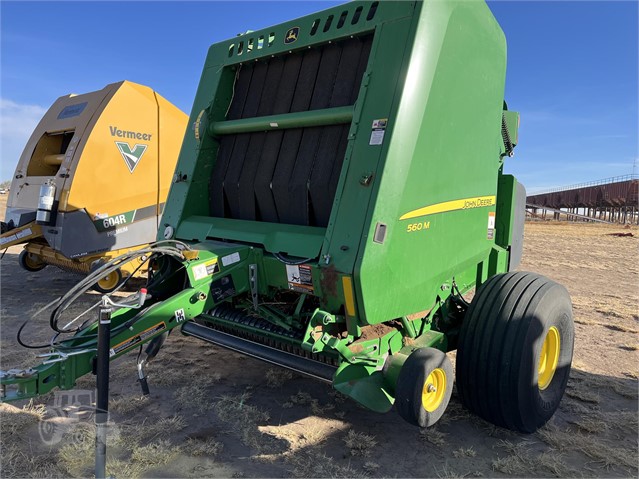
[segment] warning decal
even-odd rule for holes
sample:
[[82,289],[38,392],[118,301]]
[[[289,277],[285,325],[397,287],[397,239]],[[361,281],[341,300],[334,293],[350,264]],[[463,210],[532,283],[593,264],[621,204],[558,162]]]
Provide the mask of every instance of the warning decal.
[[310,265],[286,265],[287,274],[289,289],[300,292],[313,293],[312,271]]
[[488,215],[488,222],[487,239],[491,240],[494,239],[495,223],[495,212],[489,212]]
[[234,285],[233,279],[231,275],[228,275],[216,280],[211,283],[210,292],[211,296],[216,303],[220,302],[229,297],[236,296],[236,291]]
[[194,266],[192,270],[195,281],[198,281],[208,276],[210,276],[220,271],[217,258],[213,259],[208,261]]
[[123,352],[124,351],[143,342],[148,338],[166,329],[166,325],[163,321],[132,337],[118,344],[111,348],[109,352],[109,356],[112,357]]
[[369,145],[382,145],[388,121],[388,118],[382,119],[377,119],[373,121],[372,126],[372,130],[369,142]]

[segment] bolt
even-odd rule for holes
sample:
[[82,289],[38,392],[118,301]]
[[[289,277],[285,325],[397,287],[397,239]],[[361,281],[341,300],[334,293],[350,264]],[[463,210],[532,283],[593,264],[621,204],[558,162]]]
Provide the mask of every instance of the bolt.
[[432,384],[428,384],[427,387],[427,392],[429,393],[433,393],[437,391],[437,388]]

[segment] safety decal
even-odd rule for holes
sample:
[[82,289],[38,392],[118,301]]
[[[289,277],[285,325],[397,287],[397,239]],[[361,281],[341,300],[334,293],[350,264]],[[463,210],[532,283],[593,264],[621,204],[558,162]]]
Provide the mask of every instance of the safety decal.
[[239,253],[236,252],[229,255],[223,256],[221,259],[222,265],[226,267],[227,266],[234,264],[240,261],[240,257]]
[[313,293],[312,271],[310,265],[286,265],[287,274],[289,289],[300,292],[309,293]]
[[220,271],[218,261],[216,257],[214,259],[201,263],[192,268],[193,274],[195,281],[200,280],[208,276],[210,276]]
[[112,357],[125,351],[143,342],[148,338],[166,329],[166,325],[163,321],[126,340],[112,347],[109,352],[109,356]]
[[371,137],[370,135],[369,145],[382,145],[383,143],[386,128],[388,123],[388,118],[380,119],[373,120],[372,126]]
[[473,197],[448,201],[430,205],[419,208],[406,213],[400,217],[400,220],[404,220],[440,213],[453,211],[470,209],[494,206],[496,203],[496,195],[484,196]]
[[176,320],[178,323],[183,322],[186,318],[185,314],[184,309],[179,309],[175,311],[174,312],[174,316]]
[[232,297],[236,295],[236,291],[234,287],[234,283],[231,275],[222,277],[216,280],[211,283],[210,292],[212,299],[217,303],[222,301],[227,298]]
[[487,239],[491,240],[494,239],[495,223],[495,212],[489,212],[488,215],[488,224],[487,235]]
[[29,228],[27,228],[23,230],[11,235],[6,237],[0,238],[0,244],[2,244],[20,239],[26,236],[30,236],[32,234],[32,230]]

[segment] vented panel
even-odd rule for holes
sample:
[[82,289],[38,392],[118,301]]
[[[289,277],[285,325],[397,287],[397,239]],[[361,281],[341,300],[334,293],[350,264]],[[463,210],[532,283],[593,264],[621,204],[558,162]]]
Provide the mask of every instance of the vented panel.
[[[211,216],[302,225],[327,226],[347,144],[348,124],[274,131],[228,135],[222,137],[210,184]],[[236,76],[234,94],[227,116],[230,120],[353,105],[357,97],[370,52],[372,38],[371,34],[316,47],[306,50],[242,65]]]

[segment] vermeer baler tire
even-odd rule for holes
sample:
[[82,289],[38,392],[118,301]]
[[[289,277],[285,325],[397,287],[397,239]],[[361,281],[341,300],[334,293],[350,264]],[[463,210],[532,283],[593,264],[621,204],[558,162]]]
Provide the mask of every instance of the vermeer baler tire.
[[93,289],[102,294],[107,294],[115,290],[122,281],[122,274],[120,269],[118,268],[102,278],[95,283]]
[[32,272],[36,272],[42,270],[48,265],[43,261],[38,256],[31,253],[26,250],[22,250],[19,256],[18,260],[21,267],[27,271]]
[[432,348],[423,348],[415,351],[407,358],[400,371],[397,382],[395,394],[395,405],[400,416],[409,423],[422,427],[428,427],[434,425],[444,413],[452,393],[454,376],[452,365],[446,354],[439,350]]
[[456,364],[456,382],[461,401],[469,410],[495,425],[526,433],[532,433],[547,422],[555,412],[563,396],[569,376],[573,353],[574,329],[570,296],[563,286],[535,273],[511,272],[493,276],[479,288],[465,316],[460,333]]

